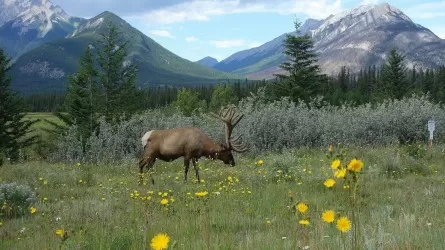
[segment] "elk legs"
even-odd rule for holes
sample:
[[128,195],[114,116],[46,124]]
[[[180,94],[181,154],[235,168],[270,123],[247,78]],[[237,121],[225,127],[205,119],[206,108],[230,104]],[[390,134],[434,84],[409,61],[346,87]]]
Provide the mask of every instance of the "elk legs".
[[198,170],[197,164],[197,160],[196,158],[192,158],[192,162],[194,167],[195,173],[198,180],[198,183],[200,183],[199,171]]

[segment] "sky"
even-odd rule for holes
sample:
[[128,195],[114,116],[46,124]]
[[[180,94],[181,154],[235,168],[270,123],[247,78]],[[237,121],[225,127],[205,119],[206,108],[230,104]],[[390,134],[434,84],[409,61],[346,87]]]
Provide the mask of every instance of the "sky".
[[441,38],[445,39],[445,0],[397,0],[391,1],[369,0],[327,0],[309,1],[287,0],[126,0],[51,0],[55,4],[61,6],[69,15],[87,18],[91,18],[106,10],[117,14],[133,26],[153,39],[167,49],[180,56],[191,61],[196,61],[207,56],[213,57],[220,61],[239,51],[259,46],[283,34],[294,30],[294,20],[297,19],[303,22],[308,18],[323,19],[332,14],[358,7],[363,4],[377,4],[386,2],[402,11],[416,23],[429,29]]

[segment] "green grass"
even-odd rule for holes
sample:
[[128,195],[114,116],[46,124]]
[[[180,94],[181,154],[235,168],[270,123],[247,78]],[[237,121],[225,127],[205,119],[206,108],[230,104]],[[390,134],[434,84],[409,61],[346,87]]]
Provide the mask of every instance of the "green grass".
[[[170,236],[170,249],[307,249],[350,249],[354,230],[342,234],[331,224],[324,223],[320,218],[321,212],[329,208],[352,219],[348,188],[344,189],[340,179],[332,190],[323,186],[324,180],[332,175],[325,149],[303,149],[280,154],[259,155],[253,158],[237,156],[237,166],[233,168],[207,160],[200,160],[200,174],[205,183],[195,184],[193,167],[189,170],[189,181],[184,184],[182,160],[168,163],[158,161],[151,176],[156,180],[153,186],[150,181],[139,186],[135,160],[113,164],[89,165],[65,164],[52,164],[41,162],[28,162],[12,166],[7,165],[0,168],[0,182],[10,182],[14,181],[32,186],[38,195],[37,212],[18,218],[2,218],[3,224],[0,228],[0,249],[54,249],[60,247],[67,249],[147,249],[151,238],[162,231]],[[366,162],[363,171],[359,176],[357,219],[351,223],[358,229],[358,242],[361,249],[444,249],[445,219],[443,215],[445,179],[444,146],[436,145],[432,150],[426,150],[421,156],[411,157],[409,149],[396,147],[378,148],[351,148],[347,159],[356,156]],[[293,207],[300,200],[310,205],[307,215],[297,214]],[[168,206],[163,207],[158,192],[167,193]],[[57,229],[65,229],[68,237],[63,241],[55,233]],[[304,217],[310,218],[310,226],[304,227],[297,222]],[[204,199],[196,198],[195,192],[208,191],[209,195]],[[264,160],[263,166],[256,166],[255,162],[260,159]]]

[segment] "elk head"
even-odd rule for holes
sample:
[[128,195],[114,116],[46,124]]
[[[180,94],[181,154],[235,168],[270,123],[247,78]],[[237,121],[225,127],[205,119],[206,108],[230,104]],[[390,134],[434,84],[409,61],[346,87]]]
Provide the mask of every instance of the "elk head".
[[231,151],[240,152],[244,152],[249,149],[244,145],[242,135],[237,136],[236,138],[232,138],[232,133],[233,129],[243,117],[245,114],[236,114],[234,106],[229,106],[227,107],[222,107],[218,115],[212,113],[212,117],[213,116],[219,119],[224,122],[225,126],[225,143],[227,144],[222,143],[221,146],[223,150],[217,153],[216,158],[222,161],[226,164],[230,164],[231,166],[235,166],[235,161]]

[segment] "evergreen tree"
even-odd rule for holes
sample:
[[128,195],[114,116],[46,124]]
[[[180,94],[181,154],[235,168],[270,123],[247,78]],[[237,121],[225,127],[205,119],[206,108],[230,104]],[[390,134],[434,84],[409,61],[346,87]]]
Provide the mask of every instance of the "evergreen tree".
[[80,67],[79,71],[75,74],[69,77],[69,85],[67,90],[66,105],[66,111],[71,122],[77,125],[83,139],[88,138],[93,132],[97,125],[96,119],[97,114],[98,100],[97,72],[94,67],[93,53],[88,45],[79,63]]
[[309,35],[301,35],[299,30],[301,23],[297,20],[295,23],[295,28],[298,36],[288,35],[287,36],[284,42],[285,54],[288,58],[288,60],[280,65],[280,68],[287,72],[287,74],[276,74],[279,80],[273,87],[276,97],[289,96],[292,100],[296,101],[300,99],[307,103],[311,97],[313,97],[320,93],[322,85],[326,82],[327,78],[326,76],[320,73],[320,67],[316,64],[318,60],[316,54],[313,49],[313,43]]
[[36,136],[28,137],[25,136],[29,133],[30,126],[35,122],[23,120],[25,115],[24,110],[25,109],[24,102],[18,95],[18,94],[11,89],[11,77],[7,75],[11,67],[10,63],[10,59],[5,55],[4,51],[0,48],[0,165],[2,165],[5,157],[9,158],[12,163],[16,162],[19,158],[21,149],[29,145],[35,141]]
[[99,73],[101,89],[103,103],[99,106],[103,107],[102,111],[107,121],[112,121],[116,122],[120,117],[126,113],[133,113],[137,108],[137,101],[135,97],[136,93],[136,84],[137,70],[136,66],[130,63],[126,60],[127,54],[128,41],[125,41],[122,35],[119,31],[116,26],[110,23],[109,25],[107,34],[102,34],[102,39],[99,54]]
[[406,56],[403,56],[396,51],[396,49],[392,49],[389,55],[386,63],[383,68],[382,82],[386,98],[387,97],[399,99],[403,98],[406,94],[410,92],[411,86],[409,85],[406,73],[407,72],[407,68],[404,61]]

